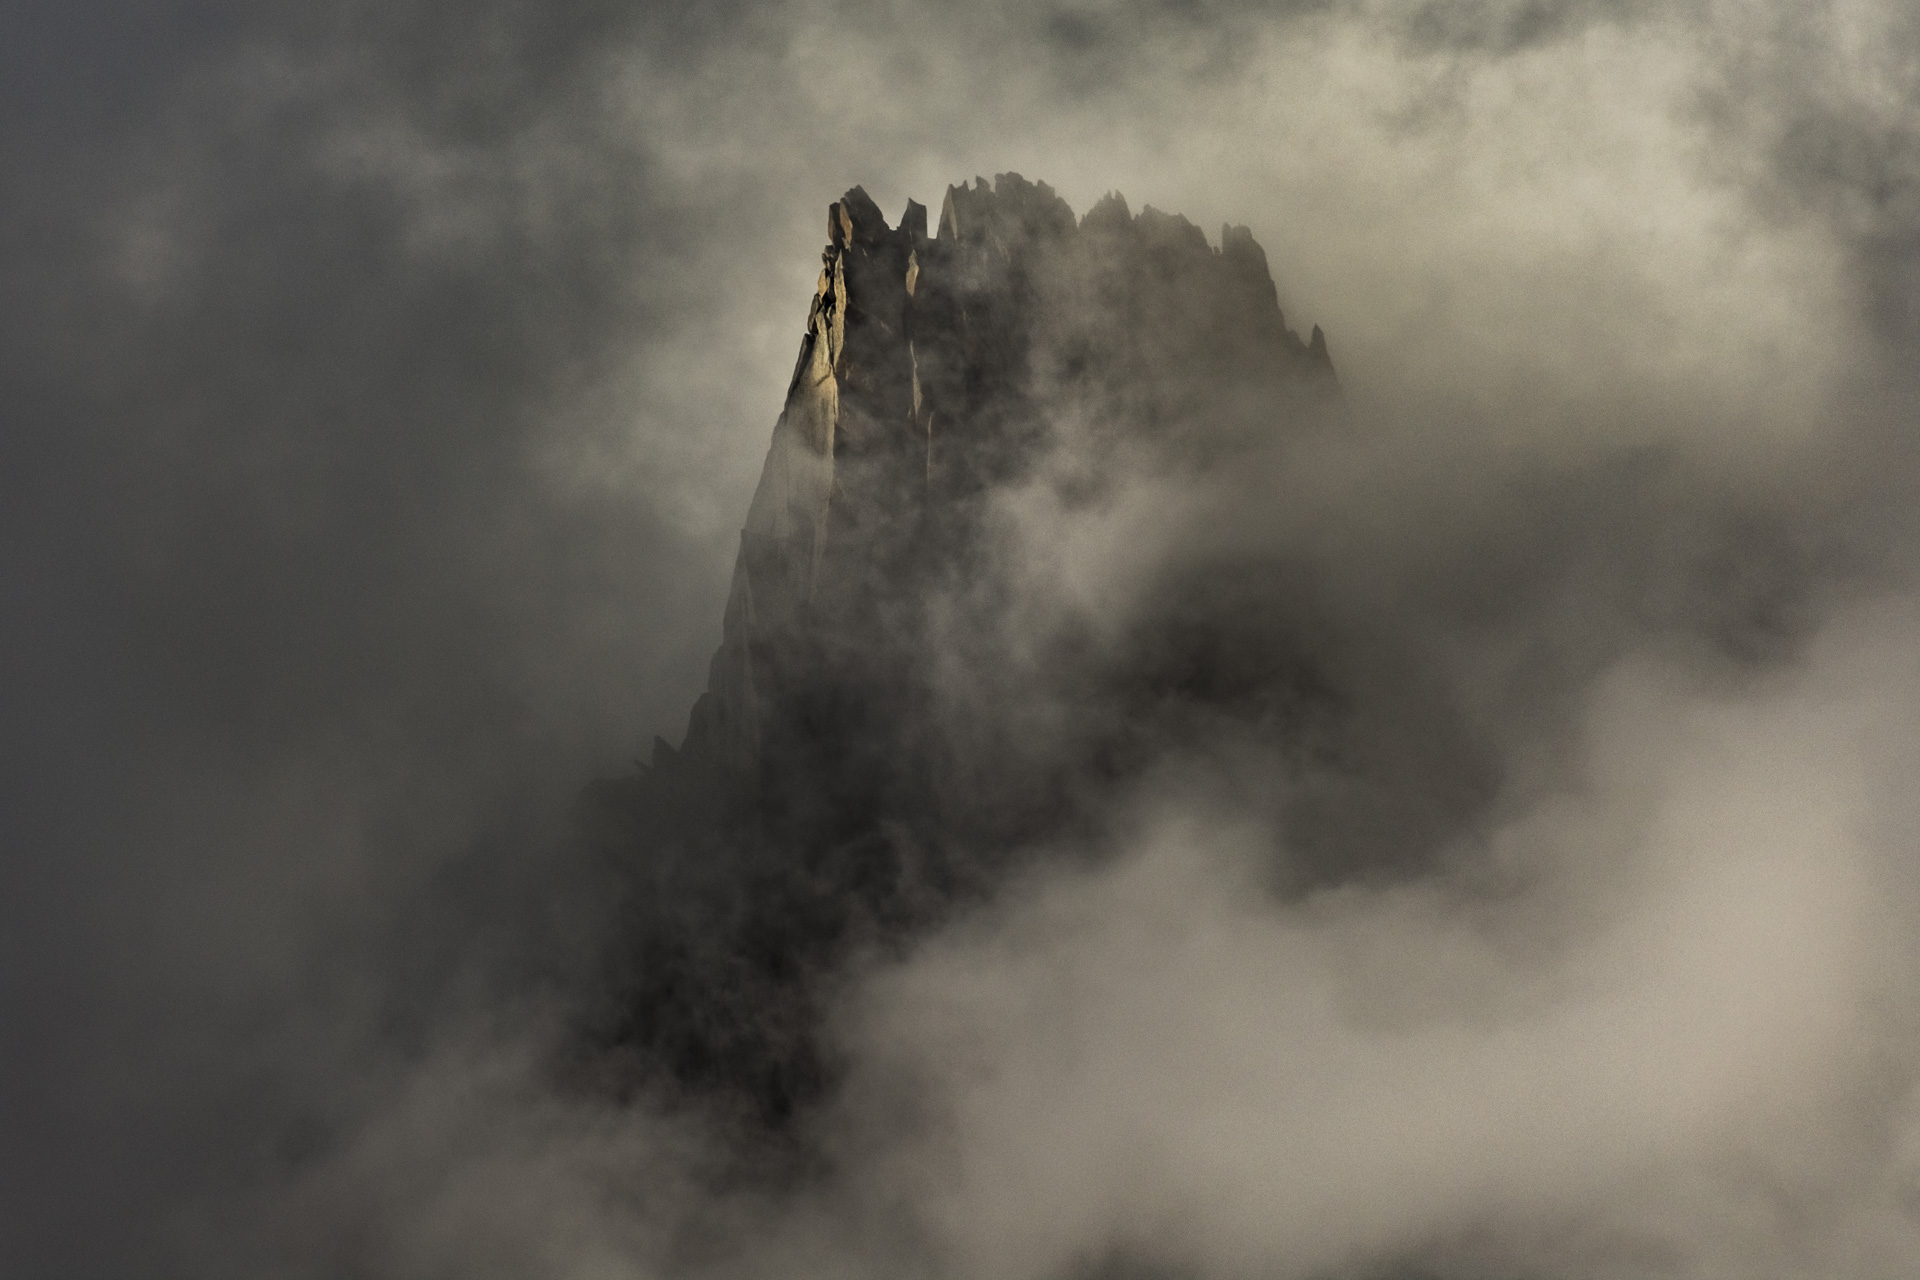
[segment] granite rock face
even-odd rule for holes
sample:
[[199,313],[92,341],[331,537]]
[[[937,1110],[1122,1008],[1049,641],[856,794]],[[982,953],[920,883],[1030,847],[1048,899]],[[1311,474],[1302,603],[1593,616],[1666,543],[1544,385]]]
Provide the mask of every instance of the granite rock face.
[[1108,195],[1080,219],[1047,185],[1006,174],[948,189],[934,238],[923,206],[911,201],[896,229],[858,186],[829,208],[824,261],[787,396],[748,515],[709,689],[694,711],[683,752],[745,776],[786,768],[793,704],[852,661],[863,684],[898,655],[878,652],[916,606],[919,584],[966,563],[982,500],[997,486],[1017,482],[1038,453],[1056,443],[1061,419],[1091,423],[1096,446],[1158,436],[1171,449],[1192,444],[1190,424],[1204,418],[1216,439],[1224,416],[1270,430],[1303,402],[1337,395],[1337,383],[1320,328],[1305,342],[1286,326],[1264,252],[1246,227],[1224,226],[1217,248],[1188,220],[1147,208],[1135,217],[1119,195]]
[[1107,196],[1080,218],[1046,185],[1008,174],[947,190],[934,235],[925,208],[911,202],[895,227],[857,186],[829,208],[823,263],[789,388],[743,529],[720,646],[680,747],[657,741],[651,766],[592,792],[595,836],[629,876],[613,992],[589,1034],[632,1081],[731,1099],[774,1128],[832,1081],[813,1006],[821,983],[852,950],[892,947],[989,886],[1020,851],[1088,828],[1108,794],[1199,723],[1230,722],[1246,732],[1293,734],[1331,703],[1291,635],[1288,608],[1245,600],[1277,579],[1232,568],[1213,585],[1178,584],[1126,625],[1120,648],[1078,647],[1069,630],[1027,645],[1007,641],[1018,593],[993,516],[996,500],[1029,484],[1071,485],[1087,503],[1119,473],[1207,466],[1218,453],[1326,418],[1340,395],[1323,334],[1304,341],[1286,325],[1264,253],[1245,227],[1224,227],[1216,246],[1188,220]]

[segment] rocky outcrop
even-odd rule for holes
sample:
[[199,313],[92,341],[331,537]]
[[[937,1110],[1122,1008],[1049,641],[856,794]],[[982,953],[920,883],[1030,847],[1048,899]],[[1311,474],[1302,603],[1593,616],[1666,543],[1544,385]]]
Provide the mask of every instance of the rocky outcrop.
[[829,207],[821,272],[790,384],[745,526],[709,688],[692,713],[684,753],[745,776],[761,776],[792,727],[795,705],[831,686],[847,697],[844,662],[857,663],[857,683],[871,684],[901,657],[888,642],[909,631],[915,581],[965,559],[982,495],[1019,477],[1068,424],[1091,425],[1096,446],[1146,439],[1174,451],[1231,436],[1235,426],[1270,430],[1301,403],[1338,393],[1325,338],[1317,325],[1306,344],[1286,324],[1264,252],[1246,227],[1223,226],[1217,248],[1188,219],[1147,208],[1137,215],[1114,193],[1079,218],[1047,185],[1004,174],[947,189],[935,236],[928,236],[926,208],[912,201],[895,228],[859,186]]
[[595,788],[588,799],[595,839],[626,880],[610,1001],[588,1030],[620,1077],[746,1101],[773,1127],[832,1079],[816,1039],[815,991],[850,947],[898,942],[991,882],[1008,860],[1091,821],[1106,794],[1201,724],[1230,718],[1237,733],[1291,733],[1329,700],[1300,670],[1284,604],[1249,613],[1242,598],[1278,581],[1265,572],[1212,592],[1177,591],[1121,627],[1121,652],[1086,655],[1069,639],[1011,674],[1006,639],[1019,588],[991,519],[999,494],[1054,473],[1084,490],[1138,469],[1212,465],[1237,444],[1301,425],[1339,393],[1322,333],[1305,342],[1286,326],[1264,253],[1245,227],[1224,227],[1216,247],[1188,220],[1107,196],[1080,218],[1047,186],[1006,174],[947,190],[934,235],[917,202],[892,227],[859,187],[829,207],[823,263],[790,384],[743,529],[718,652],[680,748],[657,741],[652,766]]

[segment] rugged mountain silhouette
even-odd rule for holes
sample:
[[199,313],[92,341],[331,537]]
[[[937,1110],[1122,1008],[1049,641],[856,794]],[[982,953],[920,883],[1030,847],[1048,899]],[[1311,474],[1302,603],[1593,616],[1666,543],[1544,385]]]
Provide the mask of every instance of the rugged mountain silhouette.
[[1148,209],[1135,218],[1118,195],[1108,196],[1080,221],[1049,187],[1003,173],[994,184],[949,188],[935,239],[917,202],[893,229],[858,186],[828,210],[829,243],[789,391],[743,532],[722,643],[706,694],[694,711],[684,751],[776,786],[790,767],[791,704],[829,677],[840,698],[872,680],[877,646],[902,633],[926,582],[971,562],[980,502],[994,487],[1019,481],[1063,414],[1098,422],[1109,448],[1132,436],[1175,433],[1195,418],[1274,411],[1306,387],[1334,385],[1325,339],[1316,326],[1309,346],[1286,327],[1264,254],[1245,227],[1224,227],[1218,250],[1187,220]]
[[1006,174],[947,190],[935,236],[916,202],[893,228],[860,187],[829,207],[822,268],[789,390],[743,530],[719,648],[681,745],[657,741],[650,767],[591,792],[593,836],[627,878],[613,992],[589,1031],[613,1079],[731,1102],[756,1123],[777,1126],[829,1086],[834,1071],[817,1035],[818,1000],[839,965],[858,949],[895,947],[957,904],[986,893],[1010,861],[1094,830],[1112,794],[1166,753],[1226,734],[1337,754],[1352,699],[1299,626],[1309,591],[1281,565],[1189,565],[1105,630],[1024,623],[1019,546],[996,517],[997,502],[1029,485],[1051,485],[1064,511],[1096,507],[1116,477],[1203,467],[1272,432],[1312,429],[1340,396],[1323,334],[1304,341],[1285,324],[1264,252],[1245,227],[1224,227],[1216,247],[1188,220],[1107,196],[1079,219],[1049,187]]

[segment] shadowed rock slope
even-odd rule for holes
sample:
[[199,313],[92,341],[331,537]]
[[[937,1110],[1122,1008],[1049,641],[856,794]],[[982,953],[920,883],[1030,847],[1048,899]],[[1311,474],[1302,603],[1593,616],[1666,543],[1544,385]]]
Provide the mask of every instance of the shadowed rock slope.
[[829,209],[824,262],[792,380],[742,536],[720,651],[686,737],[686,753],[772,785],[790,765],[788,705],[840,663],[855,662],[862,684],[872,677],[876,643],[903,628],[921,600],[921,584],[968,561],[984,496],[1021,479],[1061,416],[1094,421],[1107,447],[1145,434],[1177,447],[1181,425],[1205,417],[1216,441],[1223,415],[1253,420],[1291,407],[1304,389],[1323,393],[1335,385],[1324,337],[1316,326],[1309,345],[1286,328],[1264,253],[1244,227],[1224,227],[1218,250],[1188,220],[1148,209],[1135,218],[1116,194],[1078,220],[1051,188],[1003,173],[994,185],[949,188],[935,239],[927,235],[925,209],[912,202],[895,229],[857,186]]
[[1006,174],[947,190],[935,235],[917,202],[892,227],[859,187],[829,207],[823,263],[783,410],[743,530],[720,646],[680,747],[657,741],[651,766],[590,792],[592,837],[625,878],[612,997],[594,1017],[589,1037],[615,1081],[725,1100],[756,1124],[780,1125],[833,1079],[816,1030],[824,982],[857,949],[895,947],[954,905],[984,893],[1020,851],[1065,844],[1096,829],[1109,797],[1175,745],[1220,731],[1305,741],[1349,711],[1272,594],[1281,578],[1261,566],[1208,566],[1152,591],[1136,614],[1105,630],[1027,623],[1018,543],[995,513],[1006,496],[1049,485],[1065,509],[1097,507],[1115,477],[1202,467],[1276,431],[1313,429],[1339,395],[1323,334],[1303,340],[1286,326],[1263,251],[1245,227],[1224,227],[1217,246],[1187,220],[1106,197],[1080,218],[1048,187]]

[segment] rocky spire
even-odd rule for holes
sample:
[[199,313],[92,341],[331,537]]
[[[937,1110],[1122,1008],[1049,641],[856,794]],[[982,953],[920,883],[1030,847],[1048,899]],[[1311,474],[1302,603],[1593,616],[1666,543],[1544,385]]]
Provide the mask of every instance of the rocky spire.
[[719,649],[682,750],[726,770],[750,775],[764,768],[771,743],[790,736],[797,708],[830,687],[846,698],[852,685],[899,684],[889,666],[910,661],[915,578],[962,557],[983,494],[1021,474],[1050,441],[1057,416],[1097,417],[1114,438],[1159,434],[1178,449],[1203,417],[1217,431],[1224,405],[1238,418],[1284,418],[1292,405],[1338,392],[1324,336],[1316,325],[1309,345],[1286,326],[1264,252],[1246,227],[1224,226],[1217,249],[1189,220],[1147,207],[1135,216],[1116,192],[1078,219],[1051,187],[1008,173],[947,188],[934,239],[923,206],[911,201],[895,229],[860,186],[829,206],[823,263],[794,372],[744,528]]
[[1216,247],[1187,219],[1106,196],[1081,219],[1046,185],[1005,174],[947,190],[932,238],[926,209],[912,202],[894,228],[859,187],[829,207],[823,263],[792,377],[741,537],[721,642],[681,749],[657,741],[653,767],[591,787],[584,804],[589,840],[629,877],[618,899],[624,941],[611,957],[611,997],[585,1030],[625,1087],[647,1079],[748,1104],[773,1128],[828,1089],[833,1070],[817,1041],[816,982],[857,944],[909,936],[994,875],[996,866],[1088,822],[1102,792],[1141,770],[1187,716],[1231,715],[1281,738],[1310,723],[1317,676],[1303,668],[1268,573],[1201,576],[1140,604],[1115,652],[1045,652],[1021,670],[1005,651],[1021,620],[1020,573],[991,518],[998,495],[1027,482],[1071,483],[1077,503],[1138,470],[1233,465],[1232,450],[1311,421],[1337,387],[1320,330],[1308,345],[1286,327],[1263,251],[1245,228],[1226,227]]

